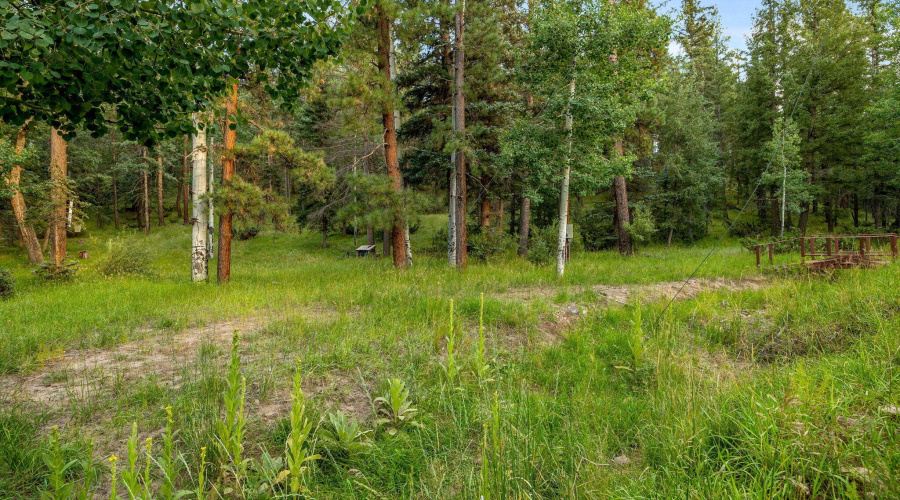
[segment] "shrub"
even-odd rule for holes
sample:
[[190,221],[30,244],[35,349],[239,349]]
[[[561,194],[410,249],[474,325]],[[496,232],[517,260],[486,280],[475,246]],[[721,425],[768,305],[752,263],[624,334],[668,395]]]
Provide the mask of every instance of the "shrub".
[[634,212],[631,222],[625,224],[625,229],[631,236],[636,247],[649,242],[657,230],[655,222],[652,215],[649,210],[644,207],[640,206]]
[[47,281],[63,281],[72,278],[77,272],[80,264],[76,261],[64,262],[58,266],[52,262],[48,261],[39,265],[34,271],[37,276]]
[[255,238],[259,233],[261,229],[257,226],[251,226],[247,227],[240,227],[235,229],[235,236],[240,240],[247,240]]
[[469,255],[482,261],[486,261],[498,254],[509,252],[516,247],[516,241],[514,237],[505,232],[501,229],[491,228],[475,228],[474,230],[470,230],[467,239]]
[[141,275],[150,273],[151,258],[149,250],[143,245],[117,238],[110,240],[107,244],[107,255],[105,260],[101,263],[99,271],[102,275],[109,276],[136,275]]
[[618,240],[613,227],[613,208],[607,204],[601,203],[597,203],[587,209],[579,217],[572,217],[572,219],[578,226],[585,250],[590,251],[597,251],[610,249],[614,248]]
[[546,265],[554,261],[558,242],[558,229],[554,225],[542,228],[533,228],[526,259],[530,262],[536,265]]
[[11,298],[15,292],[14,282],[11,274],[8,270],[0,269],[0,300],[7,299]]

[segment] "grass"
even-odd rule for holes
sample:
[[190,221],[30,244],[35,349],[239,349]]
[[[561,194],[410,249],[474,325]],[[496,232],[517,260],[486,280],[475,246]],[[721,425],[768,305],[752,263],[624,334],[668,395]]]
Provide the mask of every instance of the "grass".
[[[266,498],[290,494],[292,477],[300,477],[307,498],[860,498],[894,498],[900,495],[900,420],[890,409],[900,404],[896,387],[900,362],[900,272],[895,264],[873,271],[845,271],[829,276],[796,275],[774,278],[761,290],[710,291],[672,305],[663,315],[663,300],[627,306],[606,302],[589,287],[596,285],[642,285],[686,279],[710,248],[649,248],[630,260],[611,253],[575,253],[562,281],[553,271],[507,255],[460,272],[447,269],[441,257],[418,256],[409,272],[394,271],[387,260],[341,258],[352,238],[330,237],[332,248],[320,249],[318,235],[269,234],[235,245],[232,284],[222,287],[188,282],[188,230],[172,224],[149,235],[127,234],[124,241],[149,248],[154,259],[150,276],[104,278],[99,272],[110,231],[70,241],[70,250],[87,249],[91,256],[71,282],[50,284],[33,277],[16,249],[0,250],[0,266],[13,270],[18,296],[0,303],[0,371],[8,382],[39,377],[45,386],[69,385],[63,402],[32,402],[4,383],[0,404],[0,498],[34,498],[51,486],[53,476],[43,456],[53,453],[51,426],[60,426],[63,453],[83,460],[91,436],[102,489],[110,484],[108,455],[117,454],[122,471],[132,423],[138,423],[139,446],[165,426],[170,406],[175,437],[174,487],[214,498]],[[319,456],[305,472],[277,480],[288,467],[283,450],[292,432],[293,373],[299,357],[306,416],[313,426],[303,449]],[[232,433],[223,449],[221,422],[238,407],[228,328],[240,330],[241,377],[246,377],[245,422],[239,445],[247,464],[230,463],[227,455],[239,449]],[[758,274],[753,256],[735,242],[726,241],[701,270],[697,277],[738,279]],[[378,425],[380,402],[393,378],[405,384],[415,426]],[[359,424],[367,443],[352,454],[322,436],[338,410]],[[156,373],[133,363],[201,330],[205,335]],[[109,363],[85,375],[64,371],[57,360],[62,353],[112,352]],[[424,246],[441,221],[434,217],[413,238],[414,248]],[[162,495],[163,473],[154,466],[149,477],[153,495]],[[82,485],[85,465],[72,465],[64,477]],[[138,452],[137,466],[142,475],[148,459]],[[485,338],[482,358],[478,325],[483,320]],[[580,314],[560,319],[573,304]],[[453,356],[448,358],[448,337],[453,339]],[[450,300],[455,303],[451,334]]]

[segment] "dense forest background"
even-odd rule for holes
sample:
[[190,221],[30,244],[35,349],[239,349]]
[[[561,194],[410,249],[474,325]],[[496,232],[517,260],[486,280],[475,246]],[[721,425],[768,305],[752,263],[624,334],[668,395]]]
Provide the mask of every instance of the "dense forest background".
[[[900,227],[900,169],[897,4],[880,0],[766,0],[756,13],[747,51],[729,50],[715,6],[687,0],[671,11],[632,1],[626,13],[600,3],[521,3],[498,0],[469,0],[463,10],[443,0],[404,0],[365,10],[350,23],[338,56],[312,61],[302,89],[278,96],[266,91],[265,64],[257,64],[240,76],[234,115],[208,109],[210,176],[219,183],[226,160],[234,159],[234,185],[216,201],[235,215],[235,237],[249,239],[268,226],[307,228],[327,236],[339,231],[391,251],[392,227],[399,219],[414,232],[423,213],[447,213],[448,193],[461,177],[468,251],[480,257],[515,249],[536,261],[552,259],[560,211],[560,183],[571,168],[569,218],[585,250],[617,249],[627,255],[640,243],[690,244],[733,222],[748,199],[748,211],[731,229],[736,237],[763,238],[788,234],[880,232]],[[191,223],[192,141],[183,133],[144,139],[114,129],[104,134],[78,126],[68,128],[66,192],[73,202],[70,226],[138,228]],[[49,122],[35,120],[25,127],[3,123],[3,155],[12,154],[18,137],[22,154],[5,160],[23,167],[8,173],[0,214],[0,245],[22,245],[26,232],[46,241],[54,212],[53,193],[61,187],[52,177]],[[389,176],[384,151],[386,114],[393,114],[401,181]],[[447,253],[448,231],[434,235],[432,246],[411,251]],[[234,149],[221,136],[233,127],[237,131]],[[391,49],[387,66],[383,62],[385,32]],[[117,116],[114,102],[103,107],[106,118]]]

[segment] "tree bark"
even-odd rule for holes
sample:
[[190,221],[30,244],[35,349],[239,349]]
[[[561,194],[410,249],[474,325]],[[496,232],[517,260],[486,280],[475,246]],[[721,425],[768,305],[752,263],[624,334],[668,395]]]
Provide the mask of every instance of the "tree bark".
[[163,160],[161,154],[158,154],[157,159],[158,164],[157,173],[157,198],[158,226],[165,226],[163,200]]
[[563,276],[565,270],[566,258],[566,242],[568,218],[569,199],[569,187],[571,171],[571,160],[573,137],[573,119],[570,104],[575,95],[575,81],[573,76],[569,81],[568,87],[569,93],[569,100],[566,107],[565,116],[565,127],[567,135],[567,153],[564,174],[562,180],[559,201],[559,218],[558,241],[556,270],[559,277]]
[[454,134],[457,142],[454,152],[454,169],[456,193],[454,222],[455,226],[456,256],[456,266],[461,269],[467,266],[467,237],[466,214],[467,184],[466,159],[465,152],[460,146],[460,141],[464,141],[466,133],[465,122],[465,97],[464,93],[465,79],[465,55],[464,32],[465,22],[464,1],[457,0],[457,7],[455,15],[455,33],[453,59],[454,94],[453,99],[453,120]]
[[[15,164],[12,168],[6,181],[12,190],[11,203],[15,220],[20,236],[28,255],[30,265],[38,265],[44,262],[39,240],[36,235],[33,225],[28,222],[26,216],[27,210],[24,198],[20,190],[20,182],[23,169],[21,165]],[[19,130],[16,137],[15,150],[17,155],[21,154],[25,147],[25,141],[28,131],[28,121]]]
[[[120,230],[119,213],[118,192],[117,173],[114,169],[112,176],[113,198],[113,207],[114,225],[116,230]],[[114,165],[116,161],[116,154],[114,151],[113,155],[114,161]]]
[[195,132],[192,138],[192,161],[193,165],[192,180],[192,216],[191,220],[192,231],[191,274],[192,282],[208,281],[208,255],[207,251],[208,223],[208,203],[202,198],[206,195],[208,188],[207,183],[208,179],[207,170],[207,150],[206,131],[205,127],[200,129],[199,117],[195,113],[194,120]]
[[482,194],[479,206],[479,226],[483,228],[489,228],[492,224],[491,218],[492,212],[492,208],[488,186],[490,179],[488,176],[481,176]]
[[[631,235],[626,226],[630,221],[629,204],[628,200],[626,180],[623,176],[615,176],[614,181],[615,209],[616,211],[616,231],[618,238],[618,250],[622,255],[629,256],[633,254],[633,248]],[[616,146],[617,153],[621,157],[623,153],[621,141],[617,141]]]
[[530,225],[530,214],[531,202],[530,198],[526,197],[523,191],[520,207],[518,232],[519,232],[518,250],[517,252],[519,256],[524,256],[528,253]]
[[[392,47],[390,31],[390,22],[380,1],[376,7],[378,38],[378,66],[383,75],[382,118],[384,129],[384,152],[388,178],[393,188],[399,196],[402,191],[402,182],[398,154],[398,146],[396,132],[396,119],[394,106],[390,64]],[[391,230],[393,259],[394,266],[398,268],[407,268],[407,263],[404,240],[404,225],[403,215],[395,210],[393,217]]]
[[149,212],[150,208],[149,203],[149,188],[148,184],[149,182],[147,168],[147,149],[143,147],[143,163],[141,171],[141,188],[142,210],[142,220],[143,228],[146,234],[150,234]]
[[[226,99],[226,114],[224,138],[224,148],[222,158],[222,185],[227,188],[233,180],[234,172],[234,151],[236,140],[236,129],[232,129],[231,124],[237,124],[231,120],[237,110],[238,84],[234,82],[231,94]],[[217,268],[217,281],[220,285],[230,282],[231,265],[232,222],[233,214],[227,211],[221,212],[219,222],[219,234]]]
[[50,179],[52,184],[51,191],[51,204],[50,239],[51,243],[50,254],[54,265],[58,268],[64,266],[67,250],[67,161],[67,142],[60,134],[60,130],[52,126],[50,142]]

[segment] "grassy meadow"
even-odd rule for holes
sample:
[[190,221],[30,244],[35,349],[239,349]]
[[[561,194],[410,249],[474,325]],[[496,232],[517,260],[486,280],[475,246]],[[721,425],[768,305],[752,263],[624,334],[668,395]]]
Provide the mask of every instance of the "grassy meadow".
[[[20,249],[0,248],[0,267],[12,270],[18,293],[0,305],[0,498],[177,498],[301,498],[515,499],[546,498],[900,498],[900,269],[895,263],[876,270],[853,270],[824,274],[767,274],[757,270],[752,254],[728,239],[696,274],[703,282],[663,313],[671,283],[688,278],[713,243],[686,248],[646,248],[629,260],[610,252],[574,253],[564,278],[509,254],[461,271],[448,269],[442,256],[417,255],[413,269],[394,271],[388,259],[357,259],[343,255],[354,244],[350,236],[334,236],[323,250],[319,234],[273,234],[235,243],[231,285],[189,283],[189,228],[171,223],[149,235],[95,231],[69,241],[69,253],[90,252],[73,280],[48,284],[32,274]],[[149,249],[153,258],[149,275],[107,277],[99,273],[113,238]],[[435,215],[413,237],[413,248],[423,248],[442,221]]]

